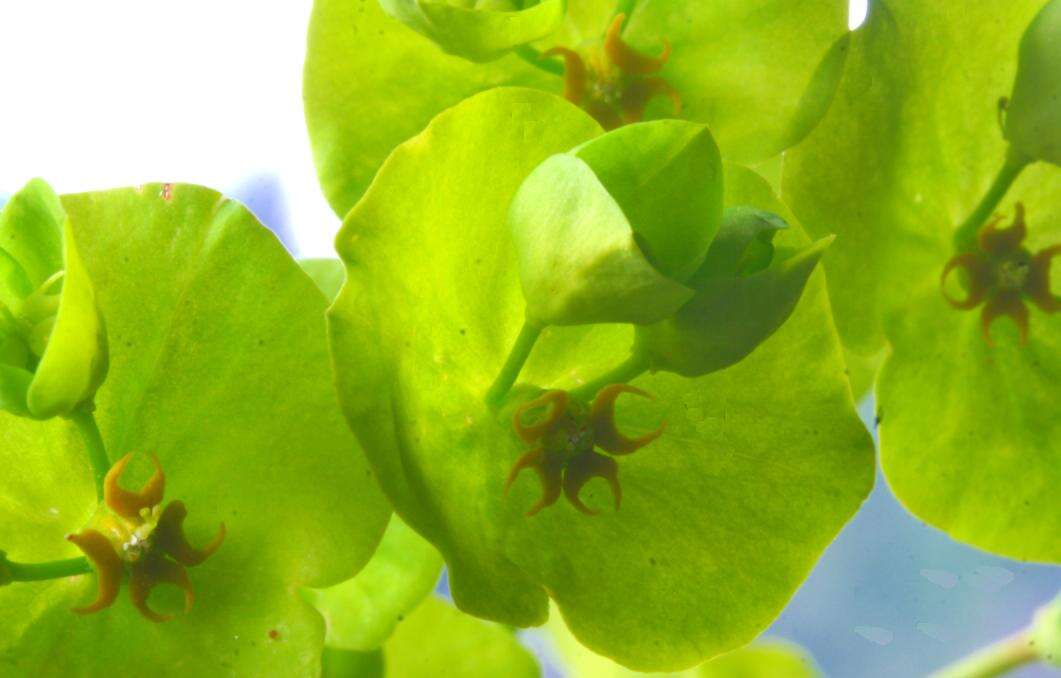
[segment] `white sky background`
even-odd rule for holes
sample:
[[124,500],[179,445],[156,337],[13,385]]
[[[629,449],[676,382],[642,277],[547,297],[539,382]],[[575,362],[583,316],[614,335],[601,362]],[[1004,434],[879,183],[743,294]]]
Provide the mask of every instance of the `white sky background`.
[[[63,193],[161,181],[196,182],[227,192],[250,177],[271,174],[278,178],[300,255],[328,257],[339,222],[325,202],[317,184],[302,113],[301,73],[311,0],[30,0],[0,0],[0,195],[14,192],[30,177],[41,176]],[[858,25],[865,16],[867,0],[851,0],[851,24]]]

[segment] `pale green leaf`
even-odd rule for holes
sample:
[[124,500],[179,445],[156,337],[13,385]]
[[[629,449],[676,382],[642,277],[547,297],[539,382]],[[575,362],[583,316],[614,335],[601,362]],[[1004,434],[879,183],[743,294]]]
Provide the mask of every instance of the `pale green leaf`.
[[[846,53],[846,0],[772,0],[757,3],[675,2],[671,0],[643,0],[628,19],[626,35],[632,45],[648,54],[659,55],[666,40],[674,49],[661,74],[682,100],[682,118],[708,124],[726,159],[748,161],[771,157],[809,133],[830,104]],[[423,128],[434,115],[475,93],[500,85],[530,86],[558,94],[563,90],[563,78],[544,69],[558,70],[559,60],[541,69],[511,54],[489,64],[477,64],[445,54],[433,43],[384,13],[377,0],[316,0],[311,20],[305,70],[304,97],[308,127],[322,189],[336,213],[343,217],[364,191],[383,160],[394,147]],[[562,27],[536,43],[540,51],[561,45],[588,53],[599,48],[615,10],[615,3],[580,0],[569,3]],[[671,101],[664,96],[649,104],[647,117],[674,117]]]
[[[148,666],[156,676],[309,674],[318,668],[325,629],[321,617],[298,596],[298,587],[327,585],[351,577],[371,556],[389,511],[334,401],[324,325],[325,300],[275,239],[246,209],[207,189],[185,185],[145,187],[63,197],[63,203],[107,325],[112,350],[109,376],[97,395],[97,417],[112,460],[132,451],[140,454],[123,483],[133,488],[148,475],[147,453],[157,454],[166,473],[166,499],[182,499],[189,508],[187,528],[192,544],[203,544],[224,521],[229,533],[219,552],[189,573],[197,597],[190,613],[163,624],[150,623],[135,611],[124,590],[111,608],[90,616],[74,615],[69,609],[91,599],[96,585],[94,575],[37,583],[16,583],[0,589],[0,673],[41,676],[139,674]],[[66,421],[36,422],[0,414],[0,463],[21,471],[0,477],[0,544],[13,561],[30,562],[78,555],[64,535],[81,529],[96,507],[91,471],[80,439]]]
[[558,27],[564,18],[565,0],[543,0],[525,3],[521,6],[511,0],[380,0],[380,4],[387,13],[436,43],[446,52],[480,62],[493,60],[512,49],[543,37]]
[[393,677],[428,678],[443,676],[450,678],[478,678],[482,676],[503,676],[507,678],[538,678],[540,671],[534,658],[519,642],[510,630],[472,618],[437,598],[431,597],[398,626],[397,630],[384,647],[385,675]]
[[327,627],[326,643],[329,647],[358,652],[366,652],[379,648],[390,635],[402,618],[418,606],[432,590],[438,579],[443,561],[434,548],[394,515],[377,550],[365,568],[352,579],[327,589],[305,591],[306,598],[324,616]]
[[473,94],[498,85],[526,85],[559,90],[559,79],[510,56],[489,64],[477,64],[443,53],[438,47],[383,12],[378,0],[315,0],[310,21],[303,91],[307,124],[320,182],[327,199],[338,216],[344,216],[364,191],[381,164],[395,146],[420,131],[435,114]]
[[[635,380],[656,399],[621,405],[623,429],[645,430],[667,419],[666,435],[622,462],[623,505],[616,513],[606,488],[595,481],[583,489],[582,500],[603,513],[591,519],[561,502],[530,519],[523,515],[540,493],[532,476],[521,478],[506,497],[503,483],[513,463],[525,450],[511,430],[511,408],[529,388],[519,387],[501,414],[486,408],[483,398],[524,318],[516,256],[506,217],[509,203],[524,176],[545,158],[585,141],[599,132],[587,117],[557,99],[528,90],[496,90],[471,99],[439,116],[424,133],[400,147],[387,162],[367,195],[349,215],[337,241],[347,267],[348,281],[329,315],[341,402],[391,500],[411,526],[437,546],[447,560],[455,602],[470,613],[518,626],[543,623],[551,595],[577,637],[588,646],[636,669],[683,669],[750,641],[777,615],[826,546],[868,493],[873,477],[872,446],[853,408],[821,278],[814,275],[791,321],[747,359],[730,369],[694,381],[663,374]],[[626,356],[633,336],[629,327],[547,328],[532,355],[522,378],[543,386],[570,387],[609,369]],[[726,198],[747,206],[772,197],[761,178]],[[791,248],[807,242],[795,229],[777,244]]]
[[[1024,559],[1055,561],[1061,559],[1061,507],[1051,489],[1061,485],[1061,440],[1056,413],[1061,411],[1060,317],[1031,308],[1029,344],[1021,349],[1015,325],[1004,319],[993,324],[994,349],[982,338],[978,311],[959,311],[943,303],[939,276],[953,253],[952,235],[986,193],[1008,152],[997,118],[997,101],[1013,89],[1020,38],[1045,0],[997,1],[957,5],[920,0],[883,0],[875,3],[867,22],[853,37],[848,61],[832,110],[806,141],[785,155],[785,195],[803,224],[815,235],[837,234],[837,242],[824,259],[837,323],[860,384],[889,345],[878,387],[882,463],[892,489],[909,510],[956,538],[994,552]],[[1025,245],[1032,253],[1061,241],[1061,168],[1038,162],[1024,170],[997,208],[1009,216],[1019,200],[1026,207],[1029,232]]]

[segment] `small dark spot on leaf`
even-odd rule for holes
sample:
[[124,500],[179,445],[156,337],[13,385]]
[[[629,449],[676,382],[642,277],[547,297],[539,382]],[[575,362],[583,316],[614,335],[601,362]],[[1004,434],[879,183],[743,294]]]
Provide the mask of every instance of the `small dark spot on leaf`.
[[259,339],[258,341],[258,345],[261,346],[265,345],[264,344],[264,340],[263,339]]
[[268,633],[269,638],[272,640],[277,640],[280,638],[280,634],[278,630],[274,629],[271,629]]
[[462,328],[459,331],[460,335],[464,336],[465,334],[466,336],[466,329]]
[[656,561],[655,558],[650,557],[649,560],[650,565],[654,566],[656,565]]
[[160,191],[160,196],[163,200],[168,201],[172,200],[173,190],[173,185],[170,183],[162,183]]
[[399,622],[403,621],[404,619],[404,615],[398,615],[397,620]]

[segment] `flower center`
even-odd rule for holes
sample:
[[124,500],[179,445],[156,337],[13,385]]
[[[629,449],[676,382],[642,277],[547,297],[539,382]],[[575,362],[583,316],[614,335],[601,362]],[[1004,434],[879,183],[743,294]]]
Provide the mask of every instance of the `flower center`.
[[666,41],[660,57],[651,57],[636,51],[624,42],[620,34],[625,16],[621,14],[615,17],[607,32],[602,45],[585,55],[565,47],[556,47],[544,53],[545,57],[558,56],[564,58],[564,97],[590,114],[607,130],[642,120],[648,102],[656,96],[666,96],[671,100],[675,116],[681,113],[681,99],[676,90],[665,80],[657,74],[669,60],[670,48]]
[[1016,256],[1003,260],[997,264],[995,271],[996,275],[996,283],[999,289],[1016,291],[1021,290],[1025,287],[1029,275],[1031,259],[1027,252],[1020,251]]

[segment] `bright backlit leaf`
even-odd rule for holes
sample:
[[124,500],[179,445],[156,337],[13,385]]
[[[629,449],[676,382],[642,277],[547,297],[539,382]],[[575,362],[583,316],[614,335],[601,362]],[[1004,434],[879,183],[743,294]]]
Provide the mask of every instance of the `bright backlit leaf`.
[[[325,627],[319,615],[297,595],[299,586],[325,586],[349,577],[367,561],[382,532],[389,511],[335,401],[326,343],[323,297],[275,239],[245,208],[209,190],[187,185],[147,185],[139,188],[66,196],[62,200],[107,325],[111,348],[111,369],[96,398],[96,414],[112,460],[131,452],[140,453],[123,482],[133,488],[148,475],[150,453],[157,454],[166,473],[166,496],[185,501],[189,511],[186,527],[193,544],[205,543],[223,520],[229,532],[218,553],[190,572],[196,599],[190,613],[158,625],[143,618],[122,594],[110,609],[82,617],[69,610],[93,598],[95,575],[0,587],[0,674],[45,676],[141,674],[147,666],[159,675],[305,675],[318,668]],[[0,414],[0,464],[20,471],[0,476],[0,544],[13,561],[32,562],[80,555],[63,536],[80,529],[96,507],[92,476],[82,443],[71,424],[60,419],[38,422]],[[163,606],[169,591],[163,587],[151,600]]]
[[418,606],[433,589],[438,580],[442,564],[441,557],[434,548],[394,515],[378,548],[367,565],[352,579],[327,589],[306,591],[306,598],[323,614],[327,626],[326,643],[329,647],[358,652],[367,652],[378,648],[386,641],[402,618]]
[[452,0],[380,0],[380,4],[387,13],[436,43],[446,52],[475,61],[490,61],[512,49],[547,35],[557,28],[564,19],[565,0],[544,0],[521,3],[511,0],[473,0],[469,2],[456,2]]
[[[1061,509],[1056,490],[1061,484],[1061,350],[1061,316],[1030,308],[1028,345],[1022,347],[1016,325],[1004,318],[992,325],[993,348],[984,341],[978,312],[956,310],[943,301],[940,274],[953,254],[952,235],[985,194],[1003,163],[1007,146],[998,121],[998,100],[1013,90],[1020,39],[1045,0],[973,3],[960,8],[927,0],[883,0],[874,4],[868,21],[853,37],[846,67],[832,110],[806,141],[785,155],[785,197],[813,235],[838,234],[837,242],[824,259],[839,330],[856,366],[872,366],[887,342],[891,352],[879,374],[877,391],[883,468],[896,495],[913,513],[958,539],[1013,558],[1061,561]],[[1038,162],[1025,169],[996,209],[1009,225],[1020,201],[1026,210],[1028,235],[1024,244],[1034,253],[1061,241],[1061,168]]]
[[[341,401],[389,497],[409,524],[436,546],[447,560],[455,603],[472,614],[523,627],[545,622],[550,595],[581,642],[631,667],[656,670],[686,668],[749,641],[776,616],[834,535],[862,502],[872,483],[872,446],[853,409],[821,275],[812,278],[794,315],[777,334],[735,367],[694,381],[663,374],[634,381],[656,398],[619,406],[624,428],[647,430],[667,420],[665,435],[622,462],[623,506],[616,513],[606,487],[592,482],[582,492],[583,501],[602,514],[588,518],[562,502],[529,519],[523,515],[540,493],[533,478],[520,479],[506,497],[503,482],[524,449],[512,431],[511,408],[528,387],[519,387],[499,413],[487,408],[483,398],[523,320],[524,305],[506,212],[521,181],[542,160],[600,134],[589,117],[555,97],[524,89],[502,89],[479,95],[440,115],[425,132],[395,150],[361,203],[348,215],[337,243],[347,267],[347,283],[329,314]],[[611,368],[628,354],[633,333],[627,326],[548,328],[532,354],[522,379],[540,385],[568,388]],[[726,201],[773,211],[780,209],[764,180],[736,173]],[[776,239],[779,247],[796,248],[809,242],[795,227]]]
[[[601,86],[589,87],[583,101],[589,108],[614,107],[625,91],[624,116],[675,117],[687,118],[708,125],[728,160],[749,161],[768,158],[797,142],[812,130],[830,103],[847,54],[846,0],[771,0],[765,3],[675,2],[671,0],[643,0],[628,19],[624,35],[630,46],[650,57],[659,56],[669,42],[671,55],[659,73],[618,75],[613,67],[602,67],[600,79],[593,72],[615,11],[615,2],[580,0],[568,3],[564,24],[535,44],[542,53],[558,46],[579,54]],[[304,95],[308,127],[323,191],[336,213],[343,217],[358,199],[391,149],[423,128],[434,115],[473,94],[500,85],[530,86],[558,94],[565,90],[562,59],[557,54],[535,65],[536,57],[509,55],[482,65],[443,52],[431,41],[387,14],[376,0],[316,0],[311,21],[305,69]],[[417,7],[438,7],[445,3],[418,0]],[[412,6],[411,0],[387,0],[395,5]],[[479,39],[459,39],[468,48]],[[526,11],[542,11],[546,1]],[[597,102],[596,92],[611,92]],[[496,34],[505,44],[513,41]]]

